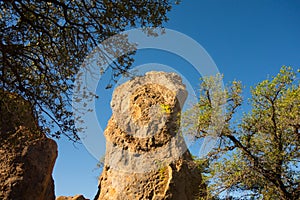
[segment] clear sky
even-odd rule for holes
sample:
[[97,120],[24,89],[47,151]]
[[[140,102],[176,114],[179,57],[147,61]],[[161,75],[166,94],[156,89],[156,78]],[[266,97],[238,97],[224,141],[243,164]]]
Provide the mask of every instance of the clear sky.
[[[300,1],[296,0],[207,0],[183,0],[181,4],[175,7],[168,15],[170,19],[165,25],[166,28],[172,29],[185,34],[192,38],[202,45],[212,58],[216,64],[219,70],[224,76],[224,83],[234,80],[241,80],[246,87],[244,93],[245,99],[249,98],[249,87],[254,85],[270,76],[277,74],[282,65],[288,65],[293,66],[296,70],[300,65]],[[97,191],[98,179],[100,172],[96,165],[98,161],[87,151],[83,145],[78,144],[74,144],[61,138],[58,142],[59,150],[58,148],[59,155],[55,166],[53,175],[55,183],[55,190],[57,196],[63,195],[67,196],[79,194],[83,194],[86,198],[93,198]],[[159,51],[144,50],[137,53],[135,67],[147,63],[160,63],[175,68],[181,73],[186,75],[187,80],[192,73],[193,73],[185,61],[167,53]],[[106,123],[110,116],[109,105],[110,97],[112,90],[104,92],[104,81],[98,85],[98,94],[100,98],[96,104],[97,117],[102,127],[105,127]],[[197,88],[197,80],[191,80],[193,88]]]

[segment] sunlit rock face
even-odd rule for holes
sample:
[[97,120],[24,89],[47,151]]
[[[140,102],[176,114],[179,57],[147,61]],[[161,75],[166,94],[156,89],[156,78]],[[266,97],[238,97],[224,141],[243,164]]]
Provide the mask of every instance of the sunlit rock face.
[[135,78],[117,87],[114,92],[111,103],[113,114],[109,121],[104,134],[106,138],[106,148],[105,161],[103,171],[99,181],[99,190],[95,199],[102,200],[121,200],[144,199],[166,199],[193,200],[205,196],[205,186],[201,184],[201,173],[193,161],[180,131],[180,112],[187,96],[187,92],[181,78],[176,73],[154,72],[149,72],[144,76]]
[[65,196],[60,196],[55,199],[57,200],[89,200],[87,199],[82,195],[76,195],[74,196],[67,196],[69,197]]
[[57,144],[40,132],[36,121],[29,103],[16,94],[10,93],[0,90],[1,104],[0,144],[0,200],[22,200],[26,199],[35,200],[55,200],[54,189],[54,182],[52,178],[52,172],[57,155]]

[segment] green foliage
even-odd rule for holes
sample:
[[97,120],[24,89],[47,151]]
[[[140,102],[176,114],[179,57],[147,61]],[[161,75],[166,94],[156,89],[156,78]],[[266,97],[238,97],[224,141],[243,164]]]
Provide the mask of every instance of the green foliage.
[[[225,89],[226,101],[224,104],[226,111],[224,111],[225,121],[224,125],[219,135],[220,140],[219,144],[208,156],[209,167],[205,174],[208,185],[209,194],[211,199],[225,198],[230,199],[300,199],[300,133],[300,94],[299,81],[297,81],[297,73],[290,67],[283,66],[277,76],[263,81],[251,89],[252,97],[250,100],[252,106],[250,111],[242,116],[242,120],[235,121],[238,116],[237,110],[242,104],[242,87],[240,82],[233,81],[232,84]],[[194,116],[198,116],[200,122],[195,124],[189,124],[195,131],[195,137],[200,138],[207,135],[207,130],[211,122],[213,105],[208,101],[210,85],[209,89],[201,89],[200,103],[187,113],[195,112]],[[218,83],[219,78],[215,78]]]
[[[115,0],[60,0],[38,1],[15,0],[11,1],[0,1],[0,61],[0,87],[6,91],[16,93],[32,103],[40,124],[52,137],[60,137],[61,133],[73,140],[78,140],[77,132],[71,110],[71,96],[75,76],[86,55],[95,47],[109,37],[129,27],[160,27],[167,19],[166,14],[171,8],[171,2],[164,0],[159,1],[153,0],[146,1],[134,0],[123,1]],[[120,75],[126,73],[133,61],[129,54],[121,57],[111,65],[113,82]],[[108,44],[104,47],[111,54],[117,53],[121,50],[112,47]],[[121,40],[123,45],[134,51],[134,46],[128,43],[125,36]],[[107,62],[110,55],[99,54],[103,62]],[[94,98],[96,94],[88,93],[83,98]]]
[[[182,123],[184,128],[186,128],[185,133],[189,134],[197,138],[202,138],[208,135],[215,137],[217,137],[219,132],[222,127],[220,121],[223,121],[224,117],[223,114],[224,106],[226,99],[226,94],[223,89],[222,80],[222,76],[218,74],[216,77],[205,77],[201,79],[200,90],[200,97],[198,103],[189,110],[184,113]],[[194,134],[196,133],[202,133],[200,134]]]

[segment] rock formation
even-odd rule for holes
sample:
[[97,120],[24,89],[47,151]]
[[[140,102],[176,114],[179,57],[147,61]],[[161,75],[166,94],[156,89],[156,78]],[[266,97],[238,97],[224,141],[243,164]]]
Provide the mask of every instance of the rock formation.
[[52,178],[52,172],[57,155],[57,145],[53,140],[49,139],[43,134],[39,130],[38,126],[29,103],[17,95],[0,90],[1,111],[0,130],[0,199],[7,200],[22,200],[26,199],[35,200],[55,200],[54,189],[54,182]]
[[57,200],[89,200],[83,197],[85,196],[81,195],[76,195],[72,197],[60,196],[55,199]]
[[117,87],[113,94],[111,103],[113,114],[104,133],[106,140],[106,148],[105,161],[103,171],[99,181],[99,188],[98,193],[95,199],[102,200],[124,200],[141,199],[164,200],[168,199],[181,200],[193,200],[205,196],[205,187],[202,183],[201,172],[193,161],[182,136],[180,128],[180,112],[186,98],[187,93],[180,77],[176,73],[154,72],[148,72],[144,77],[137,77]]

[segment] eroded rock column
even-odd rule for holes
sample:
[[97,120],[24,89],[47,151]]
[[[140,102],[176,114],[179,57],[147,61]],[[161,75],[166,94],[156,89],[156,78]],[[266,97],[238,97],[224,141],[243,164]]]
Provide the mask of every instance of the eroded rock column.
[[176,73],[154,72],[148,72],[144,77],[137,77],[117,87],[113,94],[111,105],[113,114],[104,133],[106,138],[106,149],[104,169],[99,182],[99,189],[96,199],[103,200],[121,200],[144,199],[166,199],[193,200],[205,195],[205,188],[202,184],[201,173],[193,161],[182,136],[180,128],[180,112],[185,100],[187,96],[187,92],[181,78]]

